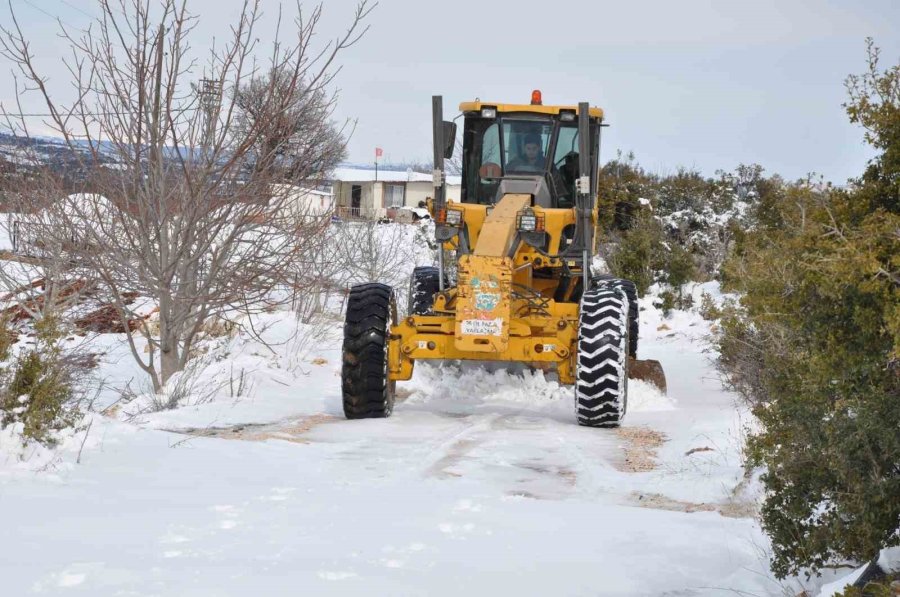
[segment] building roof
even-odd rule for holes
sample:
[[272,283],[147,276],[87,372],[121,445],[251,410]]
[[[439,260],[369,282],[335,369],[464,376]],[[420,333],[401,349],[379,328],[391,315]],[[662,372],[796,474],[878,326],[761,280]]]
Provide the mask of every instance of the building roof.
[[[384,182],[431,182],[433,177],[429,174],[426,174],[409,170],[402,171],[379,169],[377,172],[377,180]],[[341,167],[334,170],[330,179],[345,182],[371,182],[376,180],[376,171],[372,169]],[[461,176],[446,175],[446,180],[448,185],[461,185]]]
[[287,184],[279,184],[277,183],[272,185],[272,188],[276,189],[279,191],[293,192],[298,194],[315,195],[326,197],[332,197],[334,192],[310,188],[309,187]]

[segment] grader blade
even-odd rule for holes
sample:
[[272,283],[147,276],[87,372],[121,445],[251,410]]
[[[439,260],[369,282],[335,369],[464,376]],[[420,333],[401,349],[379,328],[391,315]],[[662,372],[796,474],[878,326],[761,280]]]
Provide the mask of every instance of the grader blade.
[[648,359],[646,360],[640,360],[629,357],[629,379],[635,379],[645,381],[652,384],[658,388],[663,394],[667,394],[667,386],[665,374],[661,363],[657,360]]

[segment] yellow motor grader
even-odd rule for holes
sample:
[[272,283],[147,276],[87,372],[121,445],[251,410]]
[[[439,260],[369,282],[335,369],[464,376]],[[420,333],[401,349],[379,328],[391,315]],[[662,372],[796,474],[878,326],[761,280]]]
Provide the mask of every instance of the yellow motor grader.
[[[591,275],[591,261],[595,252],[600,135],[604,112],[584,102],[574,106],[543,106],[540,91],[534,91],[529,105],[477,101],[461,103],[463,127],[462,184],[459,202],[445,198],[444,160],[452,157],[457,124],[443,120],[442,97],[433,97],[434,165],[434,198],[428,202],[440,248],[436,266],[417,267],[411,276],[407,316],[399,318],[393,288],[376,282],[354,286],[349,295],[344,333],[342,379],[343,408],[347,418],[388,417],[393,409],[396,382],[410,379],[416,360],[440,359],[521,362],[544,369],[555,369],[561,383],[574,385],[576,421],[585,426],[614,427],[621,423],[626,412],[629,369],[637,364],[638,310],[634,283],[607,275]],[[663,371],[655,361],[647,361],[659,380]]]

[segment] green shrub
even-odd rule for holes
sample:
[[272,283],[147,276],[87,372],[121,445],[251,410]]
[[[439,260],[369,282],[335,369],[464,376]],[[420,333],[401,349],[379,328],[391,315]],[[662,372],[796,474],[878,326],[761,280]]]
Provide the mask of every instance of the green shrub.
[[850,587],[841,592],[835,593],[833,597],[897,597],[900,587],[900,575],[889,575],[886,578],[866,583],[863,588]]
[[21,423],[23,427],[23,436],[46,445],[53,445],[55,441],[55,432],[73,425],[78,417],[77,396],[75,388],[75,365],[60,352],[59,343],[58,323],[50,319],[45,319],[35,325],[37,336],[35,347],[18,355],[0,376],[0,425],[4,426]]
[[699,309],[699,313],[704,320],[713,321],[722,317],[722,310],[717,305],[711,294],[704,291],[701,294],[701,303]]
[[628,279],[634,282],[639,296],[644,296],[652,284],[659,282],[670,286],[679,299],[678,308],[682,308],[682,287],[697,276],[693,258],[689,251],[676,241],[668,238],[662,224],[646,206],[633,216],[631,228],[621,233],[621,240],[608,257],[608,262],[611,272],[618,277]]
[[671,291],[667,290],[659,293],[659,299],[653,303],[656,308],[660,309],[665,317],[668,317],[673,309],[677,307],[677,296]]
[[653,256],[652,268],[660,272],[659,280],[669,285],[681,296],[681,290],[685,284],[695,279],[696,271],[693,259],[689,251],[679,244],[666,241],[658,246]]
[[645,212],[640,215],[631,229],[623,235],[622,240],[609,257],[608,261],[611,272],[618,277],[627,279],[634,282],[639,296],[644,296],[649,288],[655,282],[654,268],[663,238],[663,232],[658,222],[649,214]]
[[783,188],[783,203],[768,205],[767,223],[748,233],[725,268],[729,285],[743,294],[740,307],[723,312],[719,362],[735,388],[751,400],[760,428],[748,438],[748,465],[762,467],[766,496],[760,512],[762,526],[772,540],[773,570],[780,578],[807,569],[816,570],[836,560],[870,561],[882,548],[900,544],[900,260],[900,204],[897,183],[900,179],[900,66],[879,73],[870,47],[869,72],[850,86],[850,113],[878,136],[875,146],[883,150],[852,190],[841,191],[802,182]]
[[16,342],[17,336],[11,327],[10,317],[4,315],[0,315],[0,362],[5,361],[10,355],[10,351],[12,347]]

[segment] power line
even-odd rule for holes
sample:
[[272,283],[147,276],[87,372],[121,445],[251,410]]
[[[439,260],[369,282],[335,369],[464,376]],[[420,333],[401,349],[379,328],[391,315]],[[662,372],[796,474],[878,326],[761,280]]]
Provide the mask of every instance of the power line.
[[30,6],[34,9],[54,19],[58,19],[58,17],[35,5],[29,0],[22,0],[24,3]]
[[[72,27],[70,23],[64,21],[57,15],[52,14],[46,10],[36,5],[30,0],[20,0],[25,4],[49,17],[66,25]],[[88,13],[77,6],[72,4],[66,0],[58,0],[62,3],[74,9],[92,19],[96,17]]]
[[79,12],[90,18],[95,18],[95,15],[92,15],[66,0],[61,0],[59,1],[65,4]]
[[[84,116],[89,117],[112,116],[132,116],[137,114],[137,111],[131,112],[119,112],[115,111],[103,112],[83,112],[79,111],[70,113],[65,111],[61,111],[56,114],[63,117],[77,117]],[[0,116],[14,119],[26,117],[51,117],[56,116],[52,113],[28,113],[8,112],[4,110],[0,110]],[[180,112],[192,111],[202,109],[198,106],[183,107],[178,110]]]

